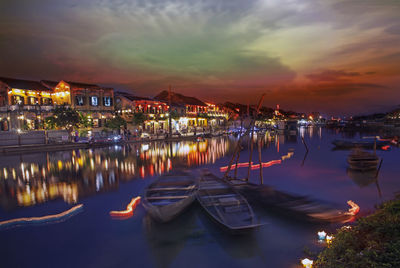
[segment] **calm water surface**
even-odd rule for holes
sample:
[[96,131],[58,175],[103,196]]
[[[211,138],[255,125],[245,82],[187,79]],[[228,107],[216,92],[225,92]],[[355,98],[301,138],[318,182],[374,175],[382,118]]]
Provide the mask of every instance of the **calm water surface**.
[[[219,168],[227,165],[234,148],[236,139],[232,137],[219,137],[200,142],[188,141],[173,143],[155,143],[125,146],[112,146],[108,148],[5,156],[0,156],[0,221],[23,217],[36,217],[59,213],[79,204],[83,204],[83,211],[66,220],[55,223],[0,229],[0,247],[1,267],[203,267],[298,267],[299,261],[304,255],[303,248],[317,249],[316,232],[321,229],[334,230],[338,225],[312,224],[258,207],[254,209],[261,221],[267,225],[246,236],[230,236],[219,229],[203,212],[196,203],[185,214],[168,224],[158,224],[148,217],[140,204],[129,219],[121,220],[112,219],[108,213],[113,210],[123,210],[133,197],[142,195],[145,187],[161,174],[183,165],[193,168],[208,168],[216,174],[221,175]],[[333,204],[338,208],[347,210],[346,200],[352,200],[361,206],[361,214],[367,214],[374,210],[375,205],[392,198],[400,189],[399,171],[400,150],[396,148],[386,151],[378,151],[378,155],[384,159],[378,181],[373,179],[374,174],[359,174],[347,170],[346,158],[350,151],[332,151],[332,139],[347,137],[343,133],[318,128],[301,129],[298,136],[271,135],[267,133],[263,139],[262,162],[280,159],[284,156],[282,163],[263,169],[264,183],[284,191],[304,195]],[[251,180],[259,183],[259,169],[251,172]],[[246,148],[241,154],[241,162],[248,161],[249,153]],[[310,150],[307,156],[300,137],[303,136]],[[239,177],[245,177],[248,169],[239,169]],[[258,163],[257,148],[253,156],[253,162]]]

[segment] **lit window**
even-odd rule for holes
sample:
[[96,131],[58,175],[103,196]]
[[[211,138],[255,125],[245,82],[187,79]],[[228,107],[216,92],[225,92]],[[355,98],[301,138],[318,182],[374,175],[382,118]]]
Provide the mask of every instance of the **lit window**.
[[52,99],[50,98],[41,98],[41,104],[44,105],[51,105],[52,103]]
[[104,106],[108,107],[112,106],[112,98],[110,97],[105,97],[104,96],[103,101]]
[[85,102],[84,96],[82,96],[78,95],[77,97],[76,95],[76,105],[78,106],[82,106],[86,103]]
[[32,97],[28,97],[28,103],[29,105],[33,105],[38,104],[38,98]]
[[23,103],[24,105],[24,97],[18,95],[14,95],[13,97],[12,95],[12,103],[13,105],[18,104],[22,105]]
[[91,106],[98,106],[98,97],[96,96],[91,96],[90,98],[90,102]]

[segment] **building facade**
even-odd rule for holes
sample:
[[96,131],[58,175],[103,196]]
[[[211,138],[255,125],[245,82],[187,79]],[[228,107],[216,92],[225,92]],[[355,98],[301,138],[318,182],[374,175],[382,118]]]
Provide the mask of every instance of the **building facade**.
[[110,119],[114,116],[114,90],[111,88],[106,88],[93,84],[89,84],[76,82],[66,81],[55,82],[55,81],[42,80],[41,83],[47,87],[52,89],[52,99],[54,105],[67,105],[88,116],[91,121],[94,128],[103,127],[106,121]]
[[[133,127],[134,126],[144,131],[153,134],[165,133],[168,129],[168,115],[169,106],[164,102],[144,97],[135,96],[131,94],[124,92],[115,92],[115,109],[116,113],[123,117],[127,122],[131,122]],[[136,126],[134,118],[135,114],[143,114],[145,118],[144,123]]]
[[73,108],[87,115],[92,122],[93,127],[102,127],[106,121],[114,116],[114,93],[112,88],[104,88],[97,85],[65,81],[60,82],[45,80],[40,81],[25,80],[10,78],[0,78],[0,130],[31,130],[43,128],[44,119],[52,114],[54,107],[61,105],[65,105]]

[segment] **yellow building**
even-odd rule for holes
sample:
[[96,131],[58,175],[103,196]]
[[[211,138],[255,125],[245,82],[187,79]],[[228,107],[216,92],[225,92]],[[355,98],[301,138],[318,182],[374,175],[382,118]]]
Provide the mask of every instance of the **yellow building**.
[[102,127],[107,119],[113,118],[114,112],[114,94],[112,88],[104,88],[97,85],[65,81],[58,82],[54,81],[43,80],[39,82],[35,81],[0,77],[0,130],[5,130],[40,129],[42,123],[45,118],[51,115],[51,112],[56,105],[67,105],[90,116],[94,127]]

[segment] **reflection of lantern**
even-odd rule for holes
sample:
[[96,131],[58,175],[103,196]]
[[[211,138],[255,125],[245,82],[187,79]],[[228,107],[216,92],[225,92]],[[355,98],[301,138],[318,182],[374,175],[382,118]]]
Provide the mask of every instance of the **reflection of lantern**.
[[307,258],[306,258],[301,261],[302,265],[306,268],[312,268],[313,261]]
[[320,240],[324,240],[325,239],[327,235],[325,231],[322,231],[318,232],[318,239]]

